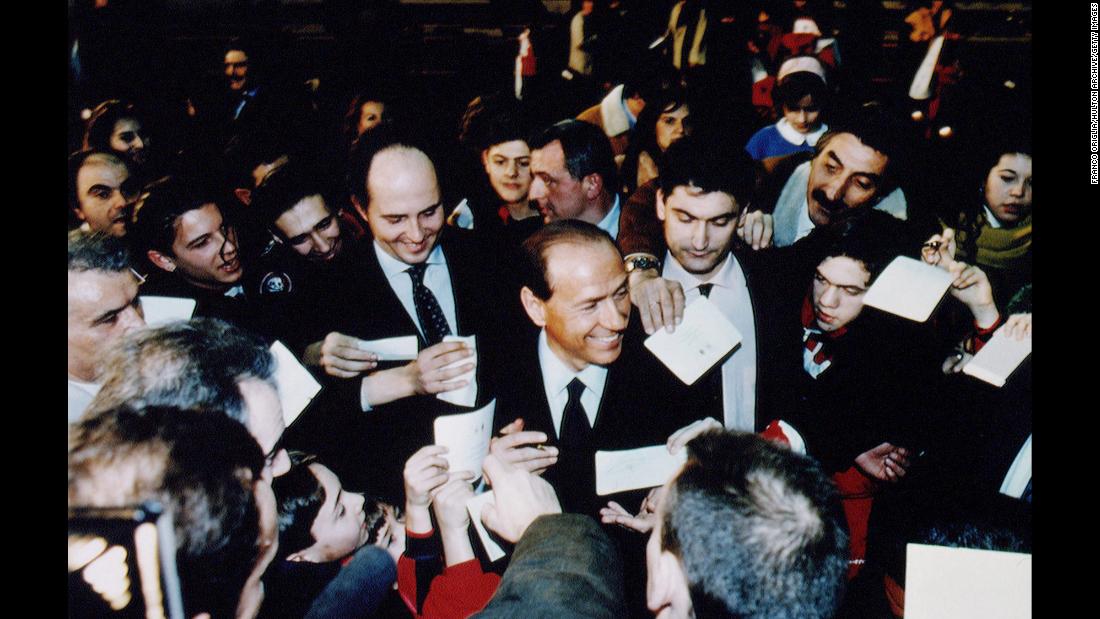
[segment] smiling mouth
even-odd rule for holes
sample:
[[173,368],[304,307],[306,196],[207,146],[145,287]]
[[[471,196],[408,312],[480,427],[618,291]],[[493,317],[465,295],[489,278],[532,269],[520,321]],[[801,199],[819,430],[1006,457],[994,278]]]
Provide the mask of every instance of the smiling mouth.
[[615,333],[605,336],[600,336],[590,335],[588,338],[599,344],[610,347],[618,346],[622,339],[623,335],[622,333]]
[[241,269],[241,264],[239,259],[234,259],[233,261],[227,262],[220,266],[219,269],[227,273],[234,273]]

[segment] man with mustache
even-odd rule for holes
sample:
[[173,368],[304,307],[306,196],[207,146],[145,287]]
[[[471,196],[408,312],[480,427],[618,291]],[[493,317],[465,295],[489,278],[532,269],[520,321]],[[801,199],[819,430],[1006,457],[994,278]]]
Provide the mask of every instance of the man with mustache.
[[[899,218],[904,217],[904,200],[893,193],[896,186],[895,172],[903,134],[901,125],[894,117],[874,104],[867,104],[819,140],[812,159],[802,163],[797,154],[779,165],[758,191],[753,202],[774,217],[772,244],[780,247],[792,245],[817,228],[832,228],[852,217],[858,217],[873,208],[887,211]],[[629,263],[631,296],[650,332],[662,327],[673,330],[682,314],[684,295],[681,287],[659,276],[657,257],[665,249],[653,223],[656,215],[636,210],[625,213],[618,243]]]

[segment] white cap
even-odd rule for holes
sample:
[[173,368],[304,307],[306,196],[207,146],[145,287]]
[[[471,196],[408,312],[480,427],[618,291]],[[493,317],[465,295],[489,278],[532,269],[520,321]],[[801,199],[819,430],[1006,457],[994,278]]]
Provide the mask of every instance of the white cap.
[[781,66],[777,74],[777,82],[783,80],[783,78],[792,73],[799,72],[809,72],[815,74],[821,78],[823,82],[827,82],[824,65],[816,58],[812,56],[798,56],[787,59]]

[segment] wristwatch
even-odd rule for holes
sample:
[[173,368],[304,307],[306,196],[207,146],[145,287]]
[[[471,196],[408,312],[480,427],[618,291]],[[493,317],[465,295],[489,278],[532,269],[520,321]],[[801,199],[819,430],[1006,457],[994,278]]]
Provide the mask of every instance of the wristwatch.
[[660,265],[658,261],[653,257],[647,254],[640,254],[627,257],[624,262],[626,272],[631,273],[636,270],[658,269]]

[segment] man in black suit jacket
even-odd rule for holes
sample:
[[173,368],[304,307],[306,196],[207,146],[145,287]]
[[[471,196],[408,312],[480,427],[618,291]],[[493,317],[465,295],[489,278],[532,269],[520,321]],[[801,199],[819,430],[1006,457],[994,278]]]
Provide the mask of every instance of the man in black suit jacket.
[[474,352],[462,342],[441,342],[445,335],[477,335],[477,405],[485,405],[494,395],[489,371],[500,348],[493,343],[504,322],[491,256],[485,256],[463,230],[445,229],[440,190],[435,169],[427,154],[410,140],[383,132],[365,144],[360,156],[362,182],[353,203],[370,228],[372,242],[359,242],[339,264],[333,278],[341,283],[329,298],[317,298],[308,320],[323,323],[325,332],[338,332],[360,341],[416,335],[420,351],[415,361],[397,364],[381,361],[377,370],[353,379],[334,379],[326,413],[310,420],[306,441],[322,446],[333,467],[348,485],[364,486],[390,500],[401,501],[403,464],[416,449],[433,442],[432,422],[438,415],[470,411],[435,398],[437,394],[466,386]]
[[680,410],[683,390],[651,354],[641,349],[640,330],[629,331],[630,305],[621,257],[609,235],[593,225],[572,219],[550,223],[525,242],[524,284],[520,297],[529,318],[542,331],[525,335],[516,347],[513,366],[520,369],[500,384],[495,423],[508,435],[494,441],[492,451],[510,462],[521,462],[530,470],[545,470],[545,478],[555,487],[565,510],[595,516],[607,499],[595,494],[594,454],[598,450],[621,450],[664,443],[670,432],[688,420]]

